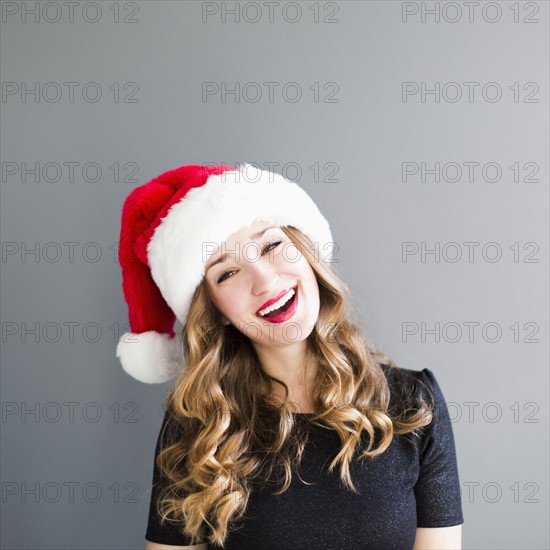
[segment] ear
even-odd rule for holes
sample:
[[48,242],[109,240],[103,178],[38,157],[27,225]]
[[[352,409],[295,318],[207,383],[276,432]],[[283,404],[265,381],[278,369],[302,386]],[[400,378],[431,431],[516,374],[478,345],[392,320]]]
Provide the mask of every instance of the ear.
[[221,320],[223,325],[228,325],[232,323],[223,315],[221,315]]

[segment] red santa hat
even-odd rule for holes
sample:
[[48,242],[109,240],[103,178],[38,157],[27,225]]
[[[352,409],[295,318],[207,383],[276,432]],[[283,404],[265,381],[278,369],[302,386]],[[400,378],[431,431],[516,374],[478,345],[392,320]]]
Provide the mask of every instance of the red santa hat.
[[124,202],[119,245],[119,261],[122,271],[122,287],[128,307],[131,332],[123,333],[117,345],[116,354],[126,372],[139,381],[146,383],[162,383],[171,379],[184,368],[181,337],[174,335],[175,318],[184,326],[193,294],[204,277],[205,265],[211,255],[233,233],[259,219],[279,226],[292,225],[310,238],[324,259],[331,250],[332,235],[328,223],[307,193],[295,183],[278,174],[260,169],[249,163],[240,167],[189,165],[168,171],[132,191]]

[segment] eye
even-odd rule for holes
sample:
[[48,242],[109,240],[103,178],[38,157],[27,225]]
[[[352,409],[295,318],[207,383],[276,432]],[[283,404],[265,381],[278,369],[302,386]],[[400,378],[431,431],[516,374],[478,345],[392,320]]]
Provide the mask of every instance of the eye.
[[265,253],[270,251],[277,247],[283,241],[275,241],[277,242],[269,243],[264,247],[264,248],[262,252],[265,254]]
[[235,272],[235,270],[229,270],[219,275],[221,276],[217,279],[217,283],[220,283],[227,279],[226,275],[230,274]]

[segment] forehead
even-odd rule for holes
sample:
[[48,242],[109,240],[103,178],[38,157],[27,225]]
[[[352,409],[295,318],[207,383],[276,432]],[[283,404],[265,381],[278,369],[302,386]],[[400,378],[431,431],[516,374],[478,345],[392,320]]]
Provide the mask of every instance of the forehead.
[[253,239],[256,233],[264,230],[269,227],[277,227],[277,224],[268,221],[260,220],[256,220],[248,225],[241,228],[233,233],[227,238],[225,242],[229,241],[231,239],[240,238]]

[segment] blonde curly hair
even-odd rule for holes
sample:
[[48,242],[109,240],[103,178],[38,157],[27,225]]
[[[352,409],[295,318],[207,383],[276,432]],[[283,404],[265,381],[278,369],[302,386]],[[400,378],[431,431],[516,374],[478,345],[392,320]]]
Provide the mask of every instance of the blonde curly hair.
[[[172,385],[165,399],[165,406],[169,419],[160,437],[162,444],[156,459],[157,466],[169,482],[161,492],[157,505],[162,522],[175,521],[195,544],[206,541],[222,546],[231,528],[244,514],[254,483],[277,479],[281,485],[276,495],[284,493],[291,484],[293,465],[300,465],[306,441],[287,400],[278,405],[273,399],[273,384],[282,384],[288,400],[288,386],[264,371],[249,339],[233,326],[223,324],[218,311],[210,301],[204,278],[194,295],[182,334],[186,367]],[[319,362],[312,393],[315,412],[308,421],[338,432],[342,448],[328,467],[331,472],[339,465],[341,480],[350,491],[358,492],[350,476],[350,461],[379,455],[387,449],[395,435],[410,434],[413,440],[418,436],[418,430],[432,421],[432,406],[412,388],[402,387],[394,396],[382,368],[383,364],[397,372],[398,368],[389,356],[377,350],[361,332],[349,309],[351,291],[340,278],[332,265],[315,257],[311,241],[295,227],[287,226],[281,228],[311,265],[319,286],[320,308],[318,320],[307,341],[308,351]],[[363,431],[368,433],[368,443],[365,449],[359,449]]]

